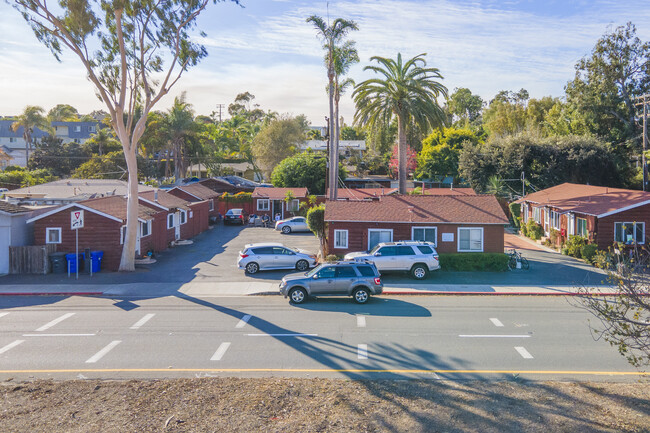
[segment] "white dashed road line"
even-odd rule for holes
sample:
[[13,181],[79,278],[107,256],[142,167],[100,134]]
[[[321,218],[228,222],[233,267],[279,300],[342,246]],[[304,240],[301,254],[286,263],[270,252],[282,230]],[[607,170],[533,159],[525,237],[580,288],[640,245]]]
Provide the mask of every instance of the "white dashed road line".
[[15,347],[24,342],[24,340],[17,340],[13,342],[12,342],[1,348],[0,349],[0,354],[4,353]]
[[117,341],[113,341],[90,358],[85,362],[87,363],[94,363],[98,361],[121,342],[120,340],[115,340]]
[[247,324],[251,317],[251,315],[244,315],[238,323],[237,322],[236,328],[242,328]]
[[132,326],[129,328],[132,330],[137,330],[153,317],[156,315],[153,313],[149,314],[147,314]]
[[366,327],[366,320],[365,316],[359,315],[357,315],[357,327]]
[[219,346],[217,350],[211,358],[210,360],[213,361],[217,361],[221,360],[223,356],[229,347],[231,343],[229,342],[224,342]]
[[357,355],[358,359],[363,360],[368,359],[368,355],[367,346],[366,344],[359,344],[358,347]]
[[504,326],[502,322],[497,318],[490,318],[489,320],[497,327],[502,327]]
[[465,338],[529,338],[532,336],[524,334],[520,335],[462,335],[462,334],[458,337]]
[[24,337],[81,337],[93,336],[97,335],[93,333],[89,333],[87,334],[23,334]]
[[259,333],[261,334],[246,334],[247,336],[256,337],[316,337],[319,335],[317,334],[306,334],[298,333],[276,334],[263,334]]
[[0,318],[5,316],[9,314],[8,312],[1,312],[0,314]]
[[66,319],[73,316],[76,313],[66,313],[58,318],[53,320],[37,329],[36,328],[36,332],[39,332],[44,331],[52,327]]
[[533,359],[533,356],[523,347],[518,346],[513,348],[525,359]]

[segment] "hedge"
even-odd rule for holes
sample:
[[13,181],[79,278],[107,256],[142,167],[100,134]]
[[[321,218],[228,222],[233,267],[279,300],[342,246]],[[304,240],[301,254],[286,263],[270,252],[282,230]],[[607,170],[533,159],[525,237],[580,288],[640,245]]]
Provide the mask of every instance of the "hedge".
[[442,271],[480,271],[499,272],[508,270],[508,264],[509,256],[502,253],[456,253],[452,254],[440,254],[440,266]]

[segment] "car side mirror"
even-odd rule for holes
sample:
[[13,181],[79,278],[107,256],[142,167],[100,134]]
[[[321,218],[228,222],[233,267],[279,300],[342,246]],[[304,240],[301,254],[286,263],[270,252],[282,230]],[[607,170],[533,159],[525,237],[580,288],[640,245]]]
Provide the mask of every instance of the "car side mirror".
[[373,255],[375,256],[381,256],[381,252],[378,252]]
[[315,279],[318,279],[318,275],[315,275],[311,278]]

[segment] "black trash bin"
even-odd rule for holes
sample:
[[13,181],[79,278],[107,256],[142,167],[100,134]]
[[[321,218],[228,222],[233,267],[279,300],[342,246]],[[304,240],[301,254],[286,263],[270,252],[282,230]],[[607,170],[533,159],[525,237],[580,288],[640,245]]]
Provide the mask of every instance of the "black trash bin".
[[67,268],[66,253],[64,252],[57,252],[49,255],[49,259],[51,264],[51,269],[52,273],[62,274],[67,272]]

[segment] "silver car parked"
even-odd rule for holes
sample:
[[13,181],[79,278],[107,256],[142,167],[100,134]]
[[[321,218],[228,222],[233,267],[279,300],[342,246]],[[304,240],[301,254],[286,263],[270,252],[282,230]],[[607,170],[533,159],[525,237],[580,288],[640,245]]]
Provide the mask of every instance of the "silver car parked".
[[419,241],[397,241],[397,242],[378,243],[373,249],[368,252],[357,252],[349,253],[344,256],[344,260],[353,260],[372,261],[380,272],[389,271],[405,271],[410,272],[413,278],[419,280],[426,279],[430,271],[434,271],[440,269],[439,260],[439,256],[435,249],[435,245],[431,242]]
[[287,247],[279,243],[257,243],[253,244],[247,244],[241,252],[237,264],[239,269],[243,269],[250,274],[254,274],[261,270],[284,269],[295,269],[299,271],[304,271],[316,265],[316,255],[306,251]]
[[378,295],[382,293],[383,287],[378,270],[372,262],[338,262],[321,264],[307,273],[291,274],[283,278],[279,288],[282,295],[289,297],[291,302],[298,304],[302,303],[310,296],[352,296],[355,302],[362,304],[367,302],[371,295]]
[[305,217],[298,216],[282,220],[276,222],[275,226],[275,230],[280,230],[284,234],[288,234],[294,232],[308,232],[310,231]]

